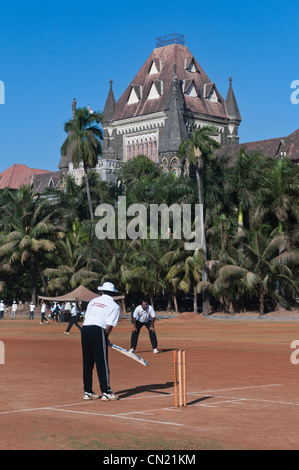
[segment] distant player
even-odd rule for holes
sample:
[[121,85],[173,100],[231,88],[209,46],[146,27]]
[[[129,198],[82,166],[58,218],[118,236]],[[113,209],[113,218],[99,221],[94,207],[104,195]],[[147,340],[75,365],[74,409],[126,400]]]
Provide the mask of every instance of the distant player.
[[134,324],[131,337],[131,347],[130,352],[134,352],[137,346],[140,330],[144,325],[148,329],[150,341],[154,352],[156,354],[158,353],[157,344],[157,338],[154,325],[156,314],[152,306],[148,305],[147,301],[143,300],[140,305],[135,308],[133,315],[133,320]]
[[33,302],[32,300],[29,307],[29,320],[32,319],[34,319],[34,312],[36,307]]

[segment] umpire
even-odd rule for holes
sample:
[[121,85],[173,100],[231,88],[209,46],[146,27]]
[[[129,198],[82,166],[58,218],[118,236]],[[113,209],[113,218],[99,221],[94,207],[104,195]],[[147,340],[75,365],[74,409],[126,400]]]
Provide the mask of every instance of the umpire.
[[112,391],[110,385],[110,377],[108,361],[108,338],[113,328],[117,325],[119,317],[120,309],[119,305],[113,300],[113,296],[117,291],[112,283],[108,282],[104,282],[102,286],[97,289],[102,292],[102,295],[90,301],[87,307],[81,332],[81,339],[83,363],[83,375],[84,393],[83,397],[85,400],[98,399],[99,395],[94,394],[92,384],[93,368],[95,363],[102,395],[101,400],[106,401],[111,401],[120,399]]

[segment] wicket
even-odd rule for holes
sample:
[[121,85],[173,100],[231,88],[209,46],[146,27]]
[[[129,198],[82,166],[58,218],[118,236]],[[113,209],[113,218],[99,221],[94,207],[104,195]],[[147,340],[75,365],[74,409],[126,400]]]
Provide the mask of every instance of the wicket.
[[185,350],[178,349],[173,351],[174,372],[174,387],[175,407],[187,406],[186,399],[186,367]]

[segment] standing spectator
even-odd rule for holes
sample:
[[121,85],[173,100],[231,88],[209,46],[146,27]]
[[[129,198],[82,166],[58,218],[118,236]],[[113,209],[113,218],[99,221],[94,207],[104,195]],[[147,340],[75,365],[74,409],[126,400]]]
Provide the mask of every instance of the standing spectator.
[[16,317],[16,313],[18,306],[16,301],[14,299],[12,306],[11,315],[11,319],[15,319]]
[[67,301],[65,306],[64,317],[64,321],[68,321],[70,320],[71,308],[71,303],[68,301]]
[[69,332],[73,325],[77,326],[77,327],[81,332],[81,326],[78,324],[77,313],[78,315],[76,303],[72,303],[71,317],[67,328],[65,332],[65,334],[69,334]]
[[45,301],[42,301],[41,312],[41,320],[40,324],[44,324],[43,323],[45,320],[47,324],[48,322],[49,321],[45,318],[46,310],[46,306],[47,306]]
[[54,311],[56,307],[56,302],[55,302],[51,303],[51,305],[50,312],[51,310],[50,318],[48,319],[54,320]]
[[4,319],[4,317],[5,305],[3,300],[1,300],[0,305],[0,319]]
[[63,322],[64,322],[64,318],[65,306],[65,302],[62,302],[60,309],[60,321]]
[[58,320],[60,312],[60,307],[59,303],[56,303],[56,304],[53,311],[53,321],[57,320],[55,321],[58,322]]
[[143,300],[139,306],[137,306],[133,314],[134,324],[131,337],[131,347],[130,352],[132,352],[136,349],[139,335],[141,329],[144,325],[148,329],[150,341],[154,352],[156,354],[158,353],[157,346],[157,339],[154,325],[156,314],[152,306],[148,304],[146,300]]
[[36,307],[33,302],[32,300],[29,307],[30,312],[29,313],[29,320],[32,319],[34,319],[34,312]]

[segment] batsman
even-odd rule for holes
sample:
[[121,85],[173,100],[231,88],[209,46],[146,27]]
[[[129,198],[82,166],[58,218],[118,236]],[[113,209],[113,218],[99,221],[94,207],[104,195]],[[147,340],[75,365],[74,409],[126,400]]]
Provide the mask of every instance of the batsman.
[[103,294],[89,302],[81,332],[81,339],[83,362],[83,376],[84,392],[83,399],[88,400],[97,399],[101,397],[93,392],[93,369],[95,363],[102,395],[100,400],[107,401],[113,401],[120,398],[112,392],[110,385],[110,376],[108,360],[108,346],[109,342],[108,337],[118,322],[120,311],[119,305],[113,300],[113,296],[117,291],[112,283],[108,282],[104,282],[98,289]]

